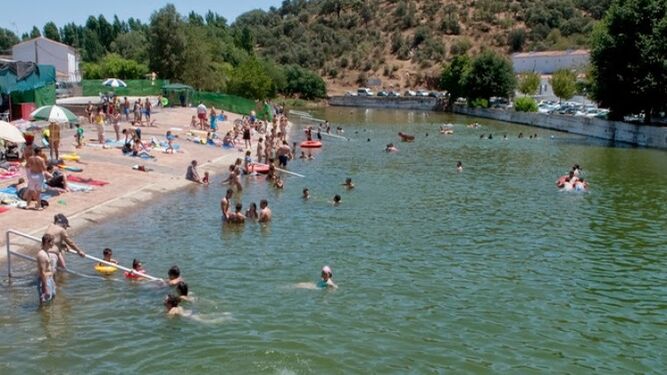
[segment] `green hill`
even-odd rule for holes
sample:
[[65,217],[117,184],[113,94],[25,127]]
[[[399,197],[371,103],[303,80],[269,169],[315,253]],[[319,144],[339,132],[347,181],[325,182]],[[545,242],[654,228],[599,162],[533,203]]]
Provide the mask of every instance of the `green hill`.
[[513,1],[491,0],[442,1],[434,0],[405,1],[401,0],[285,0],[280,8],[272,8],[268,11],[255,10],[239,16],[231,28],[248,31],[253,37],[257,51],[263,56],[282,64],[297,64],[315,71],[326,78],[330,90],[342,90],[363,82],[367,78],[378,78],[383,86],[396,85],[403,87],[413,87],[425,84],[429,77],[439,71],[442,62],[457,54],[467,51],[476,52],[484,48],[491,48],[502,52],[533,51],[588,47],[590,33],[595,22],[601,18],[610,4],[610,0],[525,0]]

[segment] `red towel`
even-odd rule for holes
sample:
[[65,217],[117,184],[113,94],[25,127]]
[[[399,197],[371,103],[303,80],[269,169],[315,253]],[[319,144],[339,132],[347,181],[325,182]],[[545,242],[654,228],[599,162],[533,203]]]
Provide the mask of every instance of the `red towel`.
[[6,212],[10,210],[10,207],[0,206],[0,214]]

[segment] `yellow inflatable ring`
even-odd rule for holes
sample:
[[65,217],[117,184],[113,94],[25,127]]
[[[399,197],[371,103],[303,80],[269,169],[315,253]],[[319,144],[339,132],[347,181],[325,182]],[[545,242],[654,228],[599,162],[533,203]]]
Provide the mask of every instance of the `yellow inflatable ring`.
[[79,155],[75,154],[65,154],[60,156],[61,159],[69,161],[79,161],[80,157]]
[[94,270],[98,272],[105,275],[110,275],[117,271],[117,268],[112,266],[103,265],[97,264],[96,266],[95,264]]

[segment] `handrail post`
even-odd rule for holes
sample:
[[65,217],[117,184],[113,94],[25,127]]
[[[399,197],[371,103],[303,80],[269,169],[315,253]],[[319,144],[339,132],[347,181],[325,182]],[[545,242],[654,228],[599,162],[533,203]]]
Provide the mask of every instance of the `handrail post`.
[[6,233],[6,242],[7,260],[7,264],[8,278],[11,279],[11,260],[10,241],[10,233],[8,230]]

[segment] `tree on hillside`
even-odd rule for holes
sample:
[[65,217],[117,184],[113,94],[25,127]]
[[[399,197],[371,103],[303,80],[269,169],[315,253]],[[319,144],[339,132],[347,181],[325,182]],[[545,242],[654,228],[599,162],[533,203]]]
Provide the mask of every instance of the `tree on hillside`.
[[272,82],[270,77],[264,69],[262,65],[255,57],[251,57],[245,62],[236,67],[227,85],[229,92],[243,97],[261,100],[268,98],[271,91]]
[[186,38],[181,17],[172,3],[168,5],[152,14],[148,33],[149,39],[149,48],[150,68],[158,73],[161,77],[170,78],[181,77],[186,63],[184,56],[186,49]]
[[61,41],[61,40],[57,26],[53,22],[49,22],[44,25],[43,30],[43,35],[47,38],[56,41]]
[[35,26],[34,25],[30,33],[30,37],[31,39],[36,38],[41,36],[41,33],[39,29]]
[[318,75],[308,70],[295,65],[290,65],[285,68],[285,73],[287,80],[287,86],[285,92],[288,95],[300,95],[301,98],[308,100],[318,98],[322,98],[326,96],[326,85],[323,79]]
[[443,69],[440,80],[440,88],[447,91],[449,95],[449,103],[450,105],[455,102],[457,98],[467,96],[466,87],[466,83],[467,75],[470,69],[471,63],[471,59],[466,55],[456,55],[452,61],[452,62],[443,67]]
[[539,74],[534,72],[528,72],[520,75],[518,81],[518,87],[519,91],[525,95],[535,95],[539,87],[541,80]]
[[662,0],[615,1],[604,18],[597,26],[592,41],[591,57],[593,81],[593,95],[601,105],[610,109],[609,119],[622,120],[624,115],[644,111],[646,123],[651,121],[652,113],[665,108],[667,101],[667,2]]
[[488,99],[492,97],[510,97],[516,86],[516,80],[511,62],[506,58],[499,55],[491,51],[484,51],[473,60],[471,65],[470,72],[467,76],[466,83],[468,98],[472,100],[477,99]]
[[18,36],[8,29],[0,28],[0,52],[4,52],[10,50],[12,46],[20,42]]
[[564,69],[563,70],[559,70],[553,73],[552,77],[550,80],[553,90],[554,94],[562,100],[567,100],[571,98],[575,95],[576,91],[576,76],[574,72],[570,70]]

